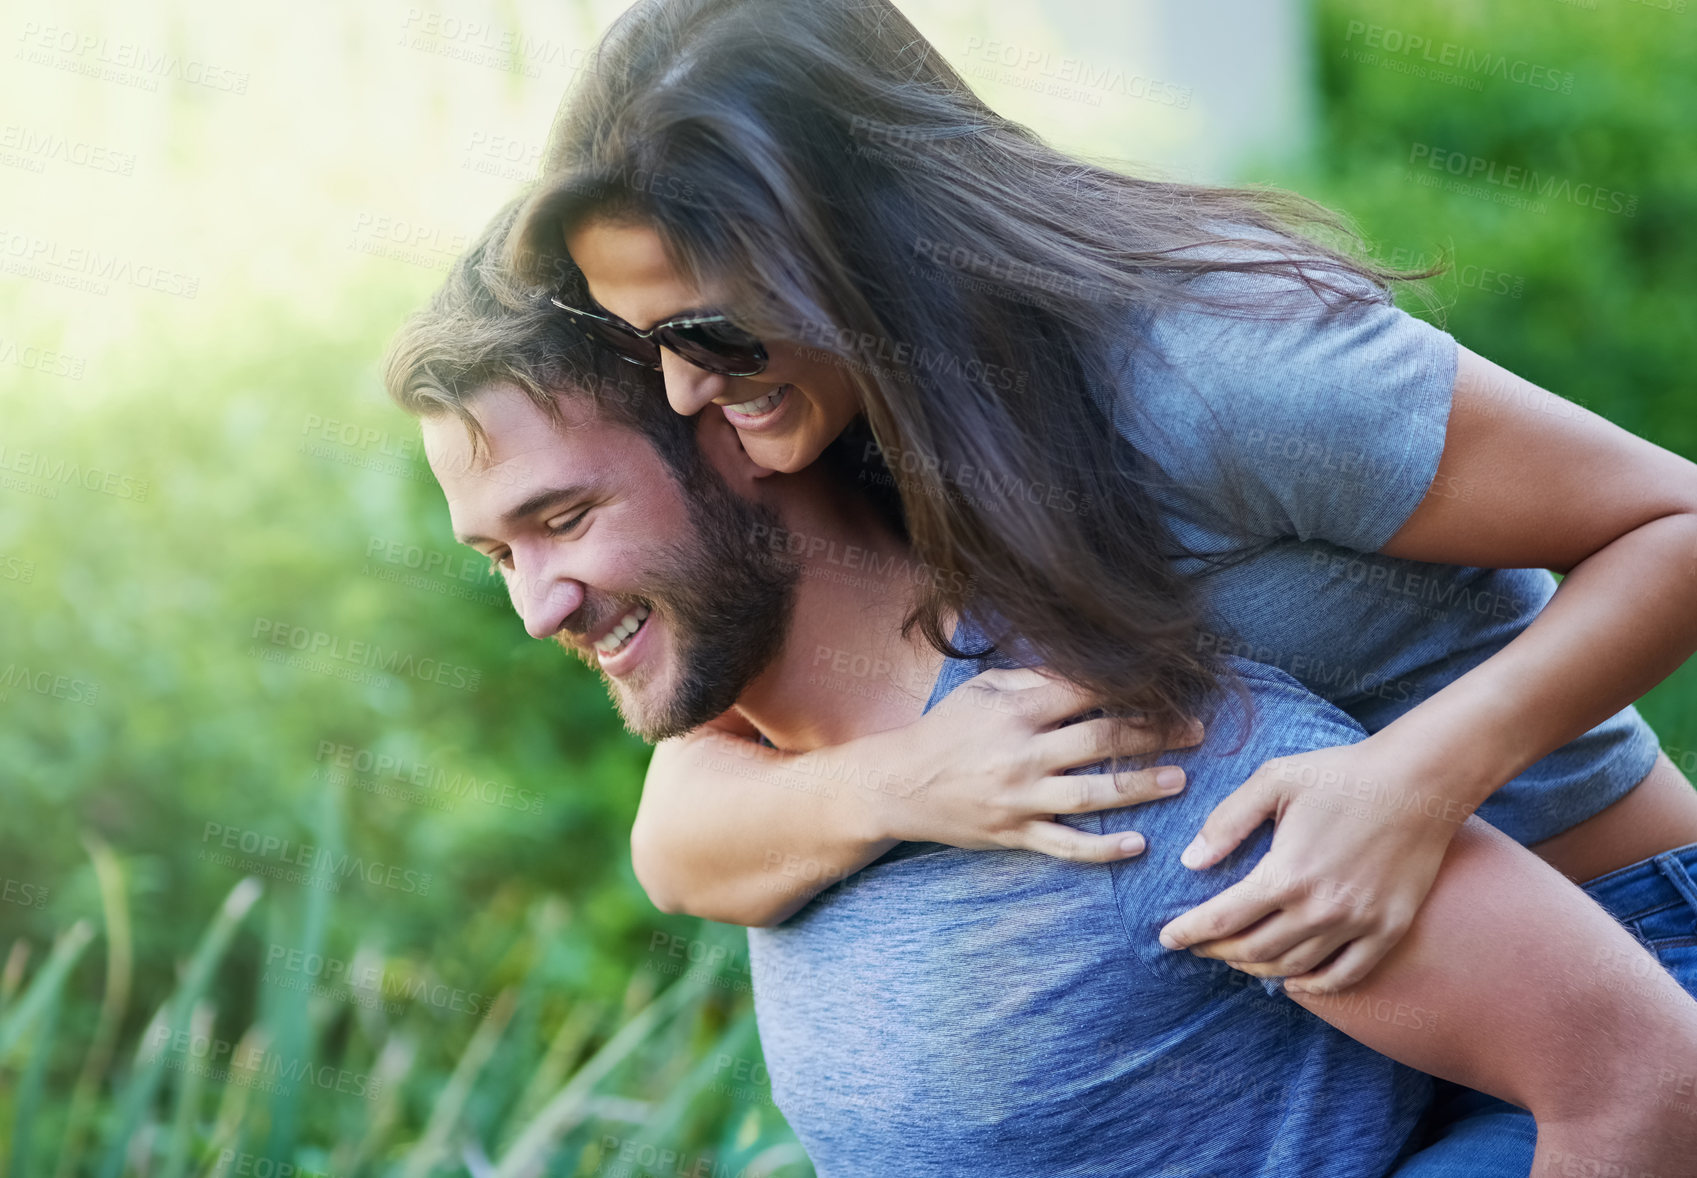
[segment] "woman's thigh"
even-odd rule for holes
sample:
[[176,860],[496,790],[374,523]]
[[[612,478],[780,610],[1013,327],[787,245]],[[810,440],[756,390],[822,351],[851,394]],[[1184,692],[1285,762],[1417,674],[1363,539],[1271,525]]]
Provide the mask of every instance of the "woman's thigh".
[[[1452,1085],[1440,1084],[1437,1098],[1412,1144],[1417,1147],[1393,1172],[1394,1178],[1522,1178],[1530,1172],[1535,1133],[1531,1114],[1498,1099]],[[1687,991],[1697,997],[1697,842],[1653,856],[1585,883],[1584,889],[1640,940]],[[1640,985],[1651,965],[1636,957],[1617,959],[1606,953],[1587,966],[1604,972],[1622,988]],[[1663,1076],[1666,1100],[1685,1105],[1697,1115],[1697,1064],[1693,1063],[1692,1074]]]

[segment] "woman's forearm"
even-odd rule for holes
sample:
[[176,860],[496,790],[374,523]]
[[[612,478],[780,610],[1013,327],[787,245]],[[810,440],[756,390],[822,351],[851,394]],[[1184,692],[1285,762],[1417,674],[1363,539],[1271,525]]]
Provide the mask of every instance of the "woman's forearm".
[[1573,567],[1542,612],[1502,650],[1390,724],[1373,738],[1379,745],[1400,750],[1436,792],[1470,810],[1526,768],[1642,696],[1697,650],[1697,516],[1679,513],[1651,521],[1613,541]]
[[1069,721],[1094,705],[1083,690],[1030,669],[995,669],[981,673],[914,722],[804,753],[783,753],[759,744],[730,716],[655,749],[631,839],[637,877],[658,908],[754,927],[781,922],[828,886],[850,876],[902,841],[935,842],[965,849],[1016,848],[1081,862],[1107,862],[1142,853],[1143,839],[1132,831],[1093,835],[1058,820],[1058,816],[1095,812],[1168,796],[1185,787],[1183,771],[1169,765],[1070,776],[1069,769],[1194,745],[1203,738],[1201,726],[1170,735],[1134,719]]
[[1293,994],[1297,1001],[1359,1041],[1412,1067],[1497,1095],[1536,1114],[1540,1160],[1549,1164],[1552,1154],[1601,1159],[1627,1173],[1673,1174],[1673,1160],[1689,1158],[1697,1147],[1697,1119],[1670,1099],[1673,1079],[1690,1073],[1697,1046],[1697,1005],[1642,947],[1597,904],[1505,836],[1474,819],[1457,832],[1430,895],[1409,932],[1366,982],[1332,995]]
[[721,731],[703,729],[656,747],[632,833],[632,856],[637,877],[657,907],[733,924],[761,926],[780,923],[825,888],[863,868],[898,842],[880,834],[878,792],[860,788],[861,741],[800,756],[781,752]]
[[1381,551],[1392,557],[1464,566],[1551,568],[1568,574],[1544,610],[1503,649],[1377,733],[1373,742],[1399,757],[1448,800],[1476,805],[1534,763],[1645,694],[1697,649],[1697,466],[1461,347],[1444,447],[1431,490]]

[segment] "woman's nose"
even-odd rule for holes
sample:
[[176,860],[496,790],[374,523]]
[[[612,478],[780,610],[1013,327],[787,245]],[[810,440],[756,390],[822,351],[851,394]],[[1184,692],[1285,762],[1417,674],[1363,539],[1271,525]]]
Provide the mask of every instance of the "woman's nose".
[[725,391],[727,380],[724,376],[709,372],[692,364],[666,349],[661,349],[662,373],[669,403],[676,413],[685,416],[694,416]]

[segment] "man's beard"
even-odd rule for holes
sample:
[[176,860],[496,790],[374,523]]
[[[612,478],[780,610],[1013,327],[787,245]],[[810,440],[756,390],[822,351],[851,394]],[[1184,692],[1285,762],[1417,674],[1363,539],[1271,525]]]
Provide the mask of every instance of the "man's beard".
[[[800,566],[761,543],[760,537],[782,534],[775,511],[739,498],[712,470],[702,463],[682,481],[689,518],[689,536],[675,544],[654,547],[652,563],[643,575],[644,594],[587,604],[570,619],[572,630],[581,636],[624,614],[639,601],[664,620],[672,641],[675,684],[665,699],[648,698],[642,687],[669,668],[650,665],[625,685],[602,672],[610,694],[628,730],[652,743],[686,733],[729,710],[748,685],[774,661],[787,635],[800,574]],[[599,671],[596,654],[563,630],[556,639]]]

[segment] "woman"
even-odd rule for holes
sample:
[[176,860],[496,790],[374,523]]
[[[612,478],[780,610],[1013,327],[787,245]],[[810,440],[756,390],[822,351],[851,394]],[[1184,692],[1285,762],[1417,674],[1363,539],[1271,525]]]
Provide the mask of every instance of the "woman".
[[[1016,635],[1066,684],[1009,672],[1009,726],[994,736],[956,709],[832,756],[901,770],[930,786],[915,798],[778,789],[714,766],[727,739],[771,776],[803,772],[730,719],[656,751],[633,841],[639,875],[659,904],[747,924],[773,923],[903,839],[1027,847],[1085,860],[1138,853],[1137,839],[1105,847],[1047,819],[1157,795],[1157,773],[1062,783],[1057,775],[1112,748],[1125,754],[1185,743],[1184,717],[1227,649],[1278,665],[1361,721],[1370,739],[1313,754],[1313,768],[1378,804],[1380,820],[1345,824],[1263,768],[1213,814],[1185,862],[1213,864],[1267,817],[1278,822],[1267,864],[1280,890],[1232,890],[1169,926],[1167,941],[1320,990],[1360,980],[1408,928],[1461,816],[1474,809],[1581,881],[1673,848],[1697,871],[1697,800],[1629,704],[1697,648],[1690,587],[1697,541],[1697,468],[1503,371],[1389,303],[1394,273],[1321,241],[1340,221],[1297,196],[1141,182],[1067,157],[989,110],[886,2],[661,0],[635,6],[612,30],[557,128],[548,173],[514,233],[515,258],[538,281],[572,255],[599,303],[564,312],[627,358],[661,368],[675,409],[725,412],[758,463],[798,470],[864,414],[901,497],[926,590],[913,624],[946,649],[940,616],[973,605],[1003,644]],[[1147,726],[1084,739],[1054,726],[1092,705],[1143,715]],[[801,889],[774,888],[773,849],[809,866]],[[1340,889],[1373,902],[1345,907],[1324,899]]]

